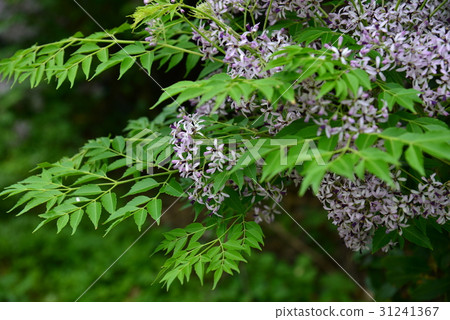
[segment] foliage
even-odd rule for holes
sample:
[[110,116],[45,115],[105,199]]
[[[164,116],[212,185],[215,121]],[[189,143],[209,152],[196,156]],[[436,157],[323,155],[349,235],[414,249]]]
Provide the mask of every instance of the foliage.
[[[327,195],[328,181],[342,177],[349,183],[363,183],[374,176],[382,187],[396,195],[401,203],[390,216],[370,211],[369,219],[378,214],[367,229],[340,231],[348,247],[354,250],[388,251],[397,242],[403,248],[405,240],[428,249],[434,249],[427,230],[431,228],[437,232],[448,230],[448,206],[432,199],[448,199],[447,167],[450,160],[450,130],[445,122],[449,103],[444,99],[431,103],[429,90],[440,98],[440,79],[427,82],[427,90],[420,90],[415,78],[398,76],[397,70],[405,70],[387,59],[381,60],[384,48],[370,47],[357,40],[358,32],[348,35],[337,27],[323,25],[328,13],[322,9],[320,15],[294,16],[272,15],[271,5],[235,10],[219,15],[213,1],[191,6],[182,2],[152,1],[132,14],[135,23],[85,37],[80,33],[63,40],[44,45],[34,45],[0,62],[0,76],[15,83],[29,82],[32,88],[56,78],[57,89],[66,81],[72,88],[81,72],[88,81],[115,66],[119,66],[119,79],[135,65],[151,76],[154,62],[168,71],[182,63],[185,67],[185,77],[196,68],[202,69],[195,81],[180,81],[166,88],[153,108],[167,104],[153,120],[130,121],[126,135],[90,140],[75,156],[52,163],[38,165],[39,173],[5,189],[0,196],[21,196],[11,211],[21,207],[18,216],[37,208],[43,220],[35,230],[54,220],[58,233],[69,225],[73,234],[86,216],[97,229],[100,222],[108,225],[106,233],[132,216],[140,232],[149,215],[154,223],[159,223],[164,213],[161,195],[188,200],[200,221],[165,233],[165,239],[157,249],[171,255],[163,265],[158,280],[169,288],[175,279],[188,282],[194,272],[203,284],[204,274],[213,273],[213,289],[224,273],[239,272],[239,263],[247,260],[253,249],[261,249],[263,234],[261,227],[246,217],[252,212],[257,223],[264,219],[271,221],[287,184],[299,185],[298,192],[301,197],[310,189],[325,203],[336,195]],[[339,3],[331,9],[326,2],[323,7],[332,11],[345,5]],[[346,221],[336,219],[335,224],[344,229]],[[266,16],[259,17],[253,10],[267,11]],[[437,10],[429,7],[430,19]],[[125,198],[126,203],[118,205],[119,198]],[[335,208],[328,208],[331,217]]]
[[[324,277],[311,258],[304,253],[293,261],[269,251],[249,257],[249,263],[241,266],[241,277],[225,276],[220,285],[220,290],[211,290],[211,286],[201,286],[199,280],[193,279],[182,286],[175,280],[169,291],[157,285],[151,285],[165,259],[163,254],[155,254],[149,259],[149,255],[166,232],[170,231],[167,225],[153,229],[126,254],[80,301],[223,301],[350,301],[356,298],[358,294],[354,283],[336,270]],[[136,239],[138,231],[126,223],[120,225],[107,237],[103,238],[101,234],[90,232],[87,223],[72,236],[70,229],[65,229],[58,235],[48,232],[33,233],[31,241],[29,231],[35,222],[32,216],[19,219],[3,218],[0,228],[0,260],[2,267],[0,271],[0,301],[74,301],[112,262],[114,256],[119,256],[128,245]],[[204,281],[211,281],[208,275]]]

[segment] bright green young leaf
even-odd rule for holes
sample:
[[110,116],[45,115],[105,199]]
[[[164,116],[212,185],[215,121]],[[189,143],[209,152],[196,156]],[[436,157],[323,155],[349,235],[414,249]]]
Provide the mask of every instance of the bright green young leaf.
[[409,165],[423,176],[425,176],[424,163],[424,161],[422,153],[418,147],[411,146],[406,150],[405,155],[405,157]]
[[160,224],[160,220],[162,212],[162,203],[161,199],[154,199],[148,203],[147,208],[148,211],[151,217],[156,221],[158,225]]
[[158,186],[159,184],[157,181],[152,178],[147,178],[140,181],[139,181],[133,185],[128,193],[123,196],[123,197],[140,193],[146,192]]
[[186,195],[180,184],[174,179],[172,178],[169,182],[168,184],[164,185],[165,186],[161,188],[161,193],[165,193],[172,196],[177,197],[185,197]]
[[80,208],[80,209],[71,214],[70,219],[70,225],[73,231],[72,230],[72,235],[76,232],[77,228],[80,223],[82,219],[83,213],[83,209]]
[[58,217],[57,224],[57,233],[59,234],[64,227],[66,226],[69,221],[69,216],[68,214],[64,214],[66,215],[62,215],[59,219]]
[[98,227],[98,223],[100,219],[101,215],[102,206],[100,202],[95,202],[97,201],[90,203],[86,208],[86,213],[92,222],[96,230]]
[[141,229],[146,220],[148,214],[146,209],[142,208],[141,209],[134,213],[134,220],[137,226],[139,231],[141,231]]
[[117,203],[117,197],[115,193],[109,192],[107,193],[105,193],[101,198],[101,202],[106,211],[111,214],[115,212]]

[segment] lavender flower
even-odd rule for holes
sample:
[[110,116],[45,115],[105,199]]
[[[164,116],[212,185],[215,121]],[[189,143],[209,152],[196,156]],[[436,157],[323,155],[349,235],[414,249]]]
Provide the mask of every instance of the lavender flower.
[[[369,2],[361,2],[362,10],[350,4],[341,8],[339,12],[330,14],[330,27],[347,32],[350,26],[352,34],[363,47],[359,56],[352,62],[352,66],[364,69],[371,75],[374,81],[377,74],[384,81],[386,76],[381,72],[396,67],[397,72],[405,72],[407,78],[411,80],[413,88],[421,92],[421,97],[425,103],[425,110],[430,116],[439,115],[449,115],[441,103],[450,97],[450,80],[449,76],[450,68],[450,32],[447,27],[450,15],[450,5],[444,6],[431,17],[431,13],[440,5],[442,1],[434,0],[427,1],[425,6],[421,8],[423,1],[414,0],[401,3],[396,10],[397,1],[386,1],[384,7],[373,0]],[[381,54],[376,59],[375,67],[371,66],[371,59],[366,56],[371,49]],[[432,84],[432,79],[436,82],[437,86]]]
[[[428,179],[423,178],[425,183],[420,183],[417,190],[412,190],[410,194],[404,194],[400,192],[400,183],[406,180],[400,176],[400,171],[391,175],[395,182],[396,188],[391,188],[378,178],[372,175],[366,175],[364,180],[357,179],[353,181],[330,173],[326,174],[322,182],[321,187],[317,196],[322,203],[325,210],[329,211],[328,217],[338,228],[339,234],[348,248],[357,251],[365,250],[369,247],[375,230],[384,226],[388,232],[396,231],[402,234],[402,228],[408,227],[408,220],[420,216],[425,218],[434,217],[439,224],[443,224],[450,220],[450,202],[449,198],[450,192],[449,187],[435,180],[435,174]],[[388,250],[395,244],[392,242],[383,248],[384,252]]]

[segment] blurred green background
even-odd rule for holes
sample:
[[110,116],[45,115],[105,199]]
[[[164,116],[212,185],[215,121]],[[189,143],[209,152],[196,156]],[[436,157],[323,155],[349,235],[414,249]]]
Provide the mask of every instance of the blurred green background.
[[[174,284],[168,292],[157,283],[152,284],[164,260],[164,255],[150,255],[162,239],[162,233],[172,228],[185,225],[192,221],[192,214],[177,207],[165,215],[162,226],[150,229],[79,301],[369,301],[363,291],[336,265],[286,216],[278,216],[275,224],[262,226],[266,234],[264,251],[251,255],[248,265],[243,263],[240,274],[222,279],[216,290],[211,291],[211,280],[202,287],[195,277],[186,285]],[[57,160],[62,156],[74,154],[87,139],[121,133],[128,119],[154,116],[147,108],[159,98],[160,90],[144,73],[137,70],[128,72],[120,82],[116,69],[107,72],[92,82],[79,81],[71,91],[67,85],[56,91],[54,85],[44,85],[31,91],[26,85],[18,85],[11,89],[9,84],[0,82],[0,189],[28,176],[37,163]],[[104,230],[94,231],[90,223],[85,220],[73,237],[67,229],[57,236],[55,226],[46,226],[36,233],[31,233],[39,219],[31,213],[19,218],[6,211],[12,207],[14,199],[0,200],[0,301],[74,301],[141,235],[132,222],[121,224],[106,237],[102,237]],[[412,247],[392,252],[389,256],[353,254],[344,247],[317,200],[310,196],[299,200],[294,190],[285,200],[284,206],[333,256],[333,257],[380,301],[448,300],[450,255],[448,234],[433,236],[434,251]],[[31,0],[0,0],[0,58],[9,56],[16,50],[38,43],[55,41],[81,31],[86,35],[100,29],[73,1],[42,0],[38,2]],[[141,0],[78,1],[105,29],[120,25]],[[174,70],[169,75],[155,69],[153,76],[164,87],[177,80],[180,71]]]

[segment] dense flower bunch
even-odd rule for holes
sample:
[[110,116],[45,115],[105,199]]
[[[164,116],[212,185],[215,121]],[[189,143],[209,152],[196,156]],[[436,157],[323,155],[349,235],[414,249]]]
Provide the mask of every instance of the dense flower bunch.
[[[380,6],[375,0],[368,2],[361,2],[361,6],[354,6],[350,4],[341,8],[339,12],[330,14],[330,27],[346,32],[350,32],[363,48],[351,63],[354,66],[365,70],[371,75],[374,81],[378,75],[382,80],[386,80],[383,71],[394,69],[398,72],[405,72],[407,78],[411,80],[413,88],[419,91],[425,104],[425,109],[429,116],[440,114],[448,115],[441,103],[450,97],[449,85],[450,59],[450,31],[448,27],[450,20],[450,5],[443,1],[436,0],[426,1],[410,1],[398,4],[398,1],[386,1],[384,6]],[[371,49],[379,53],[375,66],[370,65],[371,60],[367,55]]]
[[[259,24],[252,27],[248,26],[248,30],[238,37],[232,33],[224,31],[214,23],[211,23],[206,31],[205,26],[201,26],[199,31],[194,31],[193,40],[195,40],[201,49],[205,59],[213,56],[220,52],[218,49],[223,48],[225,55],[224,61],[228,64],[228,72],[232,77],[259,78],[266,77],[277,70],[263,71],[264,65],[272,54],[281,48],[291,44],[289,37],[285,34],[285,30],[278,30],[269,34],[267,31],[263,31],[261,35],[257,35]],[[211,46],[211,42],[215,44]]]
[[[326,98],[318,98],[319,91],[322,82],[309,78],[300,85],[295,85],[297,92],[295,105],[287,106],[281,106],[276,110],[266,101],[257,100],[253,97],[249,102],[238,104],[234,102],[229,103],[229,107],[233,110],[248,115],[260,113],[264,115],[264,119],[270,133],[274,134],[297,119],[303,118],[307,122],[311,117],[315,123],[321,126],[320,134],[322,129],[328,136],[338,134],[341,140],[352,138],[356,138],[360,132],[366,133],[375,132],[378,128],[377,123],[387,121],[387,106],[378,110],[373,104],[374,100],[369,93],[361,91],[351,100],[341,102],[348,107],[348,113],[343,115],[337,113],[334,106]],[[269,70],[264,70],[264,66],[274,52],[295,43],[286,33],[286,29],[274,30],[270,35],[266,29],[258,36],[259,23],[251,27],[247,25],[247,31],[238,36],[235,31],[230,28],[224,30],[213,22],[208,25],[208,30],[201,26],[199,31],[194,30],[193,40],[197,42],[205,59],[215,56],[222,50],[225,54],[224,60],[227,64],[227,71],[232,77],[263,78],[283,69],[280,67]],[[310,1],[286,1],[286,3],[271,2],[270,13],[276,12],[275,17],[269,18],[271,25],[285,16],[285,12],[292,11],[302,18],[310,16],[309,11],[320,3]],[[337,48],[326,43],[324,47],[332,51],[334,59],[341,60],[343,64],[347,64],[347,59],[352,51],[342,46],[343,37],[338,40]],[[215,5],[215,1],[208,1],[215,15],[220,18],[227,11],[223,11],[227,6],[221,4]],[[209,114],[204,110],[212,111],[211,105],[214,101],[197,107],[205,114]],[[331,121],[341,120],[342,126],[332,126]],[[322,47],[318,42],[312,42],[309,47],[316,48]],[[367,67],[376,70],[379,60],[377,59],[374,68],[367,63]],[[261,6],[261,10],[267,9],[268,4]],[[222,110],[226,107],[225,103],[220,106]],[[230,12],[236,12],[231,5]]]
[[[271,1],[265,0],[252,3],[241,0],[216,1],[208,0],[199,6],[216,19],[193,29],[193,38],[205,60],[224,55],[226,71],[232,78],[261,79],[282,71],[283,66],[267,70],[266,66],[275,52],[292,45],[306,46],[293,40],[285,28],[266,30],[266,25],[274,25],[291,13],[307,22],[310,18],[320,25],[346,33],[350,33],[360,47],[358,51],[345,46],[342,35],[337,42],[323,44],[319,41],[312,41],[307,47],[331,52],[331,58],[346,66],[366,71],[372,81],[386,81],[385,71],[403,72],[424,100],[424,110],[429,116],[448,115],[442,103],[449,98],[450,34],[447,26],[450,18],[449,6],[437,1],[410,1],[400,4],[396,1],[388,1],[382,6],[376,1],[349,2],[323,20],[319,11],[321,1]],[[318,125],[317,135],[338,136],[338,148],[348,145],[354,146],[354,141],[362,133],[381,132],[380,125],[387,122],[389,117],[388,102],[359,87],[357,94],[351,93],[349,98],[338,102],[318,94],[324,81],[313,76],[294,85],[295,103],[277,103],[276,109],[269,101],[254,96],[240,103],[227,98],[217,109],[214,98],[200,105],[198,99],[190,99],[197,111],[191,116],[183,115],[183,119],[173,126],[172,135],[178,159],[173,161],[182,176],[195,180],[195,190],[189,193],[191,200],[205,205],[214,215],[227,195],[222,189],[214,194],[211,182],[207,182],[211,174],[232,168],[240,154],[235,152],[225,155],[224,146],[216,141],[202,156],[210,159],[204,167],[192,161],[200,154],[200,148],[193,137],[200,132],[200,117],[215,114],[225,117],[231,114],[262,118],[269,134],[274,135],[296,120],[311,121]],[[399,171],[391,174],[396,186],[389,186],[379,178],[368,174],[364,180],[353,180],[330,173],[323,180],[318,196],[348,247],[355,251],[369,248],[375,229],[385,227],[388,232],[397,231],[401,234],[409,219],[417,216],[434,217],[441,225],[449,219],[448,186],[436,181],[434,177],[418,185],[418,190],[404,194],[400,191],[404,180]],[[272,221],[278,204],[286,193],[285,186],[268,185],[265,189],[247,177],[242,196],[258,195],[274,200],[271,205],[264,205],[254,210],[255,221]],[[252,18],[242,33],[230,27],[230,18],[247,12]],[[148,41],[152,42],[157,29],[150,24]],[[301,179],[295,173],[290,181],[298,184]],[[383,248],[386,250],[396,244],[391,242]],[[263,166],[259,162],[258,172]],[[299,74],[308,70],[298,70]]]
[[[217,215],[222,203],[228,195],[224,190],[225,185],[218,190],[214,190],[214,181],[210,178],[213,174],[229,170],[235,165],[243,150],[242,146],[239,150],[234,150],[228,146],[225,151],[225,145],[219,143],[217,139],[209,140],[201,130],[205,128],[199,114],[188,115],[182,108],[180,111],[180,120],[171,126],[172,143],[176,154],[175,158],[172,162],[174,166],[179,172],[181,177],[193,179],[194,183],[186,192],[189,199],[192,203],[196,202],[203,205],[213,214]],[[274,214],[280,213],[277,209],[277,205],[282,199],[286,192],[283,184],[279,186],[268,183],[263,186],[249,178],[245,177],[245,187],[242,191],[242,196],[250,198],[252,205],[258,205],[254,211],[254,220],[259,222],[263,220],[270,222],[274,220]],[[232,182],[232,187],[237,190],[238,186]],[[259,195],[259,199],[255,198]]]
[[172,126],[172,141],[177,159],[172,160],[174,166],[179,172],[181,177],[193,179],[194,183],[192,190],[187,190],[190,200],[205,205],[214,215],[218,211],[222,202],[228,195],[223,192],[223,188],[215,193],[213,189],[213,183],[207,181],[215,171],[222,172],[224,163],[230,161],[224,154],[223,145],[218,145],[216,140],[212,146],[207,147],[207,151],[203,152],[203,156],[208,157],[207,169],[200,167],[201,146],[204,141],[200,139],[205,136],[200,132],[203,126],[198,114],[190,115],[184,115],[182,109],[179,116],[183,118]]
[[[356,179],[355,181],[332,174],[326,174],[317,197],[323,204],[325,209],[329,212],[328,217],[338,228],[339,235],[345,242],[348,248],[357,251],[367,249],[377,228],[385,227],[387,232],[397,231],[402,235],[402,228],[407,227],[409,219],[420,216],[425,218],[432,217],[440,224],[444,224],[450,220],[450,202],[449,198],[450,188],[435,180],[434,174],[429,180],[424,178],[424,183],[420,183],[417,190],[412,190],[408,195],[400,192],[400,183],[406,180],[400,176],[398,171],[393,178],[395,182],[395,188],[390,187],[378,178],[372,175],[366,175],[364,180]],[[388,251],[391,245],[384,247],[384,251]]]

